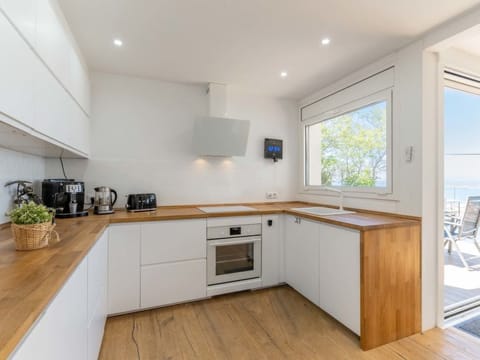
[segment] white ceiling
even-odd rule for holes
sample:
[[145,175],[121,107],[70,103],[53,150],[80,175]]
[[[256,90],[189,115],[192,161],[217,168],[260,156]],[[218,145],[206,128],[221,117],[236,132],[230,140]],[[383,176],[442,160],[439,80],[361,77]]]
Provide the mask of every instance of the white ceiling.
[[[282,97],[301,98],[408,43],[429,29],[477,4],[479,0],[245,0],[58,0],[90,68],[94,70],[156,78],[164,80],[192,83],[219,82],[261,93]],[[111,45],[114,37],[122,38],[124,45],[121,49]],[[321,46],[320,41],[325,35],[333,40],[329,46]],[[289,76],[282,80],[278,74],[285,69]]]

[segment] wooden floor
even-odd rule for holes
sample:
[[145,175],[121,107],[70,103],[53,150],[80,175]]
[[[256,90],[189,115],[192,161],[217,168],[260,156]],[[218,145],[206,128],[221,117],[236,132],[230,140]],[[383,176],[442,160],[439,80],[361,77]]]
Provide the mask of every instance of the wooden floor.
[[358,337],[356,336],[288,286],[252,292],[245,292],[217,297],[207,300],[109,318],[107,322],[100,359],[244,359],[266,359],[270,360],[283,359],[374,359],[378,360],[395,359],[453,359],[457,360],[480,359],[480,340],[453,328],[445,330],[436,329],[420,334],[365,352],[360,350]]

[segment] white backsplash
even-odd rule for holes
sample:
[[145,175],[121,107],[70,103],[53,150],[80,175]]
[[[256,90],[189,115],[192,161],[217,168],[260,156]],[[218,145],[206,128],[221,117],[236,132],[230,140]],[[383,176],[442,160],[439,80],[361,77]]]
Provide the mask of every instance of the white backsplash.
[[45,176],[45,159],[41,157],[16,152],[0,147],[0,224],[10,221],[4,214],[13,206],[13,200],[16,190],[16,186],[4,187],[5,183],[15,180],[26,180],[34,182],[34,188],[35,192],[41,195],[41,182]]
[[[207,115],[208,99],[205,86],[172,83],[126,76],[97,73],[92,73],[92,117],[91,156],[89,160],[65,159],[65,169],[68,177],[85,181],[88,196],[95,186],[110,186],[119,192],[119,201],[115,206],[122,207],[125,202],[125,194],[132,193],[155,192],[159,204],[225,203],[266,201],[265,192],[278,192],[278,200],[290,200],[295,196],[297,171],[297,130],[298,110],[295,102],[229,90],[227,117],[251,120],[246,156],[242,157],[210,157],[200,158],[194,154],[192,147],[193,128],[196,117]],[[267,137],[284,139],[284,158],[275,163],[270,159],[263,159],[263,140]],[[62,177],[62,171],[58,159],[47,159],[47,177]]]

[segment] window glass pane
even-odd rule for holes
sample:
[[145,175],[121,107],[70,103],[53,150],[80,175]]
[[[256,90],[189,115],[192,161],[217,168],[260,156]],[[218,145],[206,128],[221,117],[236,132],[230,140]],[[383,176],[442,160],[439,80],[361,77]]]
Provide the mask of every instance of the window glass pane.
[[444,191],[445,209],[455,215],[460,216],[466,204],[467,197],[480,195],[480,143],[477,138],[480,131],[480,123],[477,118],[480,111],[480,95],[472,92],[479,89],[473,88],[471,92],[447,87],[444,90],[444,149],[445,153],[444,166],[445,177],[444,181],[445,185]]
[[387,184],[387,101],[381,101],[321,122],[306,127],[308,169],[307,185],[341,186],[352,187],[376,187],[385,188]]

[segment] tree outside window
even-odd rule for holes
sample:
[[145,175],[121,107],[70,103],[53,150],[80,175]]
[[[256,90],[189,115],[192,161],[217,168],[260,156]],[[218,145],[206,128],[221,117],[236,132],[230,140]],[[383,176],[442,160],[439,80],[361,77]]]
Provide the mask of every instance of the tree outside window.
[[342,186],[347,187],[384,188],[387,186],[387,101],[380,101],[341,115],[305,127],[308,143],[308,185]]

